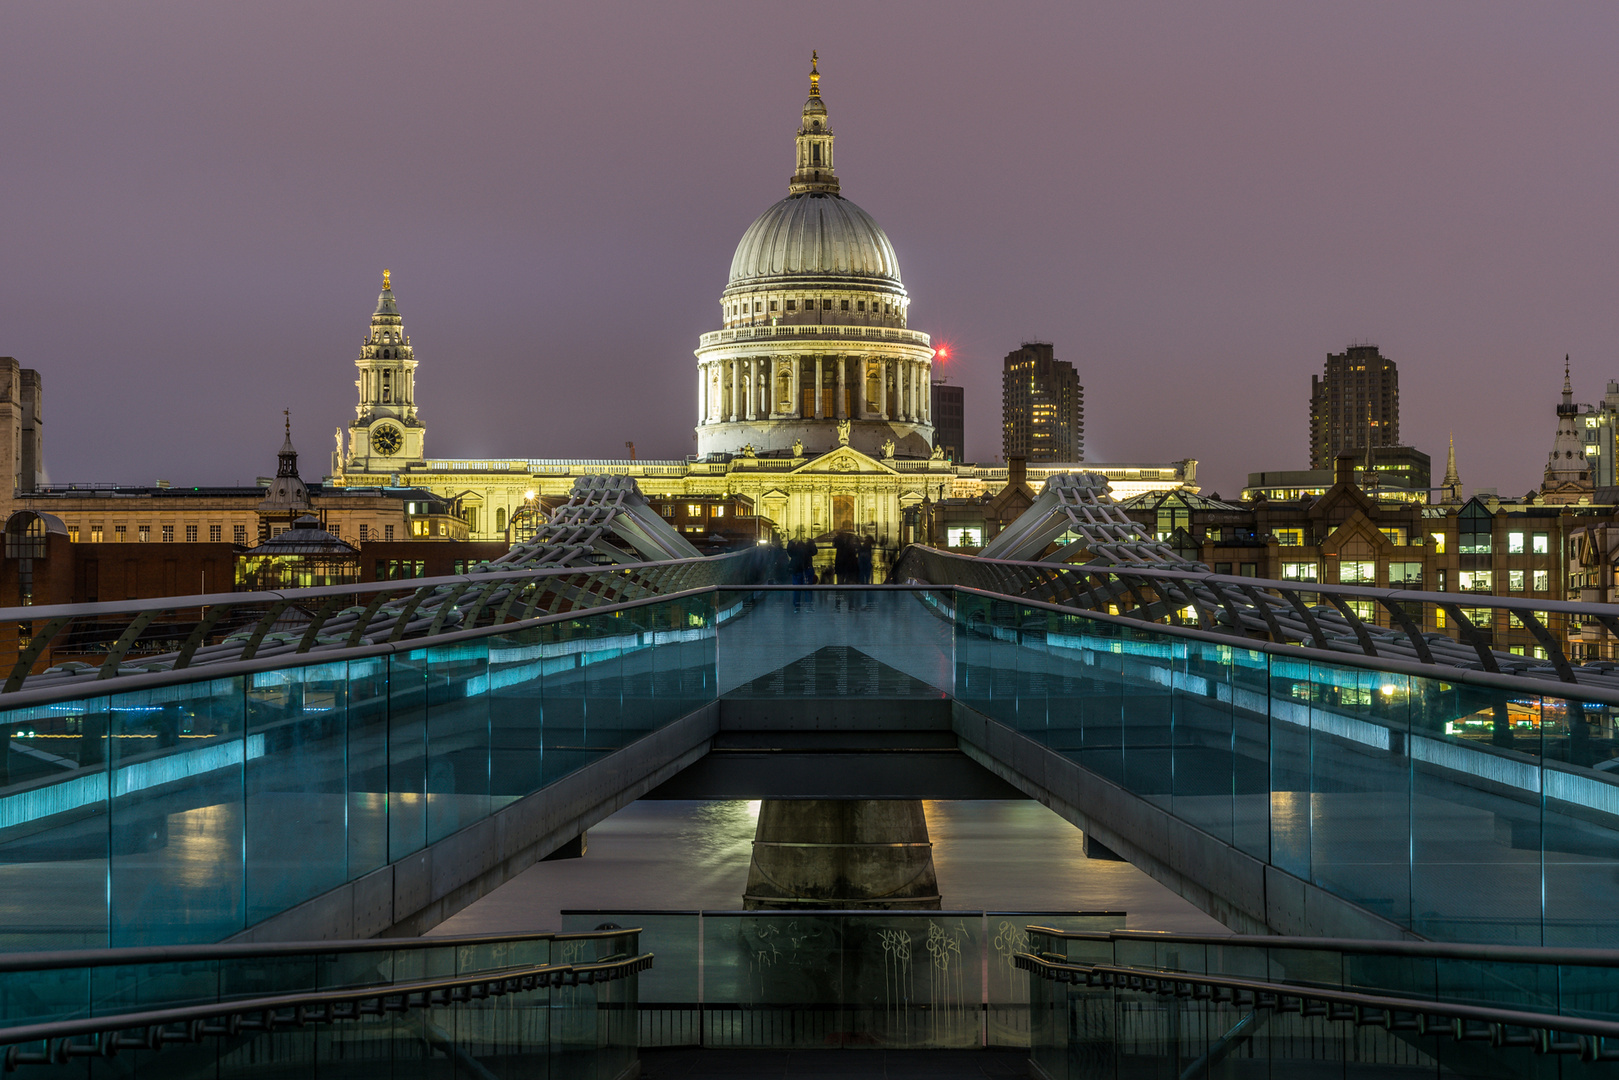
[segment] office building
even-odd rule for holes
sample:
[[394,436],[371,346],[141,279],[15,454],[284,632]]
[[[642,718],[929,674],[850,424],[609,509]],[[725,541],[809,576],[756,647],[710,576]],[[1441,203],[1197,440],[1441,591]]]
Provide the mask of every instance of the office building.
[[1073,364],[1056,359],[1051,342],[1030,340],[1005,357],[1003,371],[1003,455],[1007,461],[1018,457],[1031,461],[1080,462],[1084,460],[1083,417],[1083,389]]
[[1394,361],[1382,356],[1377,345],[1353,345],[1340,354],[1328,354],[1322,377],[1312,376],[1310,469],[1331,471],[1339,454],[1364,453],[1366,447],[1391,447],[1399,445],[1398,373]]
[[[1426,453],[1409,446],[1373,447],[1371,453],[1371,469],[1367,469],[1365,451],[1361,452],[1354,466],[1354,482],[1370,497],[1381,502],[1401,502],[1426,503],[1430,501],[1431,459]],[[1252,501],[1261,497],[1269,501],[1287,501],[1324,495],[1335,481],[1335,469],[1323,469],[1251,472],[1241,497],[1243,501]]]
[[943,449],[945,459],[954,462],[964,461],[964,388],[937,381],[932,386],[932,414],[934,426],[935,446]]

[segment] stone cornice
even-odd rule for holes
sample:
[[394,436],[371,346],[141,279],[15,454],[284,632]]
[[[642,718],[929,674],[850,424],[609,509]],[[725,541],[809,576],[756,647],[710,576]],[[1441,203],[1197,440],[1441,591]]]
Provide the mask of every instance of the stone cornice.
[[872,326],[808,324],[789,324],[785,325],[740,327],[708,332],[700,335],[699,352],[726,345],[746,343],[757,345],[769,343],[778,351],[799,351],[792,348],[802,342],[850,344],[858,343],[858,347],[871,348],[875,342],[887,346],[907,346],[927,350],[931,357],[929,334],[904,328]]

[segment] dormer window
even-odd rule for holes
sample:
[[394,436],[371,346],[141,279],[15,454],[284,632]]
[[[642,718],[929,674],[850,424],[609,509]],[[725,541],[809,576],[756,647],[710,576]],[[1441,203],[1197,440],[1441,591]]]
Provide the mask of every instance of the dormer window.
[[770,303],[770,311],[778,311],[778,302],[773,299]]
[[785,302],[787,311],[796,311],[796,300],[792,299],[789,299]]
[[861,312],[865,311],[866,305],[865,301],[857,301],[857,310],[861,311]]

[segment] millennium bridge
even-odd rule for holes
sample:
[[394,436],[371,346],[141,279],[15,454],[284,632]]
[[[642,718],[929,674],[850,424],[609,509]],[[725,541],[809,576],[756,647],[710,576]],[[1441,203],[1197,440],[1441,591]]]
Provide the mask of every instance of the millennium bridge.
[[[0,698],[7,743],[0,794],[0,1058],[8,1071],[237,1075],[635,1075],[640,1047],[926,1052],[1004,1047],[1042,1076],[1210,1075],[1536,1076],[1611,1069],[1619,1050],[1619,672],[1567,658],[1544,613],[1619,630],[1619,607],[1259,580],[1213,574],[1146,536],[1108,500],[1100,476],[1053,476],[1032,508],[975,557],[912,546],[882,586],[787,585],[769,547],[704,558],[647,506],[631,479],[592,476],[529,542],[466,575],[329,588],[5,610],[15,643]],[[985,913],[748,911],[472,939],[419,936],[634,800],[647,796],[784,800],[1036,799],[1084,831],[1088,853],[1126,859],[1233,929],[1231,937],[1130,933],[1101,915],[1054,927]],[[1468,615],[1502,610],[1541,642],[1545,660],[1499,653]],[[1455,636],[1420,631],[1437,609]]]

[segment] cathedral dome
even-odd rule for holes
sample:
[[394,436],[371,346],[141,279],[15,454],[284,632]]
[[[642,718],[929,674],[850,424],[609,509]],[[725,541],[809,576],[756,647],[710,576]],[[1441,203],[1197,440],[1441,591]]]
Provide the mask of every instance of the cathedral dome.
[[699,339],[697,456],[730,455],[800,458],[848,446],[868,456],[921,458],[932,452],[930,373],[933,354],[927,335],[908,328],[909,304],[893,243],[868,213],[841,195],[834,159],[834,135],[819,86],[818,55],[811,53],[810,90],[795,137],[795,166],[786,197],[773,204],[748,227],[736,248],[720,302],[722,326]]
[[795,193],[771,206],[747,229],[736,249],[730,271],[729,286],[764,284],[774,279],[803,277],[864,279],[891,285],[901,285],[897,256],[889,238],[870,215],[853,202],[832,192]]

